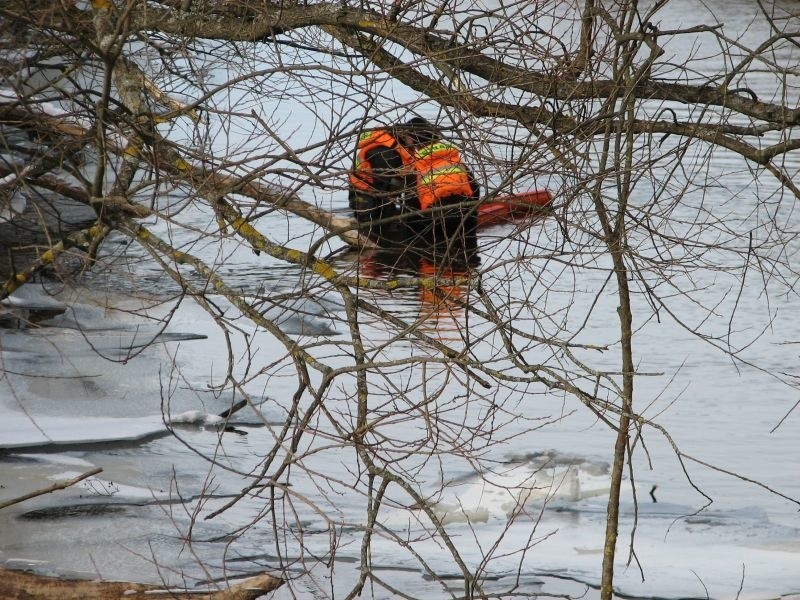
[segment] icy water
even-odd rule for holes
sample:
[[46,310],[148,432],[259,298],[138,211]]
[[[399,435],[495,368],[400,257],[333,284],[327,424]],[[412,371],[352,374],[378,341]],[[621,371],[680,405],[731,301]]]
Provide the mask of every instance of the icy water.
[[[177,302],[174,288],[143,255],[78,289],[25,286],[5,308],[40,318],[39,328],[0,328],[0,501],[100,467],[104,473],[80,484],[0,511],[0,564],[46,572],[187,585],[287,566],[296,579],[275,594],[276,598],[344,596],[358,576],[365,497],[334,481],[350,481],[357,466],[350,451],[331,445],[305,457],[306,473],[324,473],[333,482],[318,488],[313,477],[292,477],[291,493],[335,517],[332,524],[301,501],[292,520],[308,552],[302,557],[290,541],[278,551],[268,519],[260,520],[269,505],[267,497],[247,497],[210,521],[202,518],[231,500],[259,467],[285,419],[297,386],[292,369],[257,377],[257,370],[282,358],[284,352],[267,333],[234,321],[243,331],[226,340],[209,316],[188,297]],[[635,351],[638,372],[635,406],[672,436],[647,428],[634,453],[634,481],[625,480],[615,585],[620,596],[679,598],[771,598],[800,594],[800,449],[796,389],[784,383],[797,377],[798,299],[774,282],[743,278],[740,270],[691,273],[695,296],[670,303],[680,320],[729,339],[750,363],[736,363],[637,299]],[[483,478],[465,461],[446,455],[405,456],[403,460],[456,544],[468,568],[482,573],[484,593],[594,594],[599,582],[613,431],[573,399],[507,383],[462,399],[454,382],[434,403],[449,440],[486,447]],[[560,324],[539,319],[543,305],[569,322],[589,314],[573,341],[610,344],[608,356],[587,350],[581,357],[597,368],[615,365],[616,301],[599,263],[568,270],[557,261],[536,260],[563,241],[557,220],[543,219],[524,232],[498,226],[481,235],[483,286],[519,327],[542,336]],[[340,341],[347,338],[340,298],[305,281],[297,267],[281,265],[227,240],[194,252],[222,263],[221,275],[250,294],[275,297],[311,284],[315,299],[262,308],[293,337],[323,344],[318,351],[333,367],[349,364]],[[463,596],[458,569],[444,548],[425,537],[430,525],[420,512],[391,507],[406,499],[391,488],[371,554],[373,572],[414,599]],[[476,357],[498,371],[509,367],[498,348],[502,341],[481,318],[415,290],[365,293],[365,297],[391,314],[419,324],[428,335],[456,347],[471,339]],[[731,160],[739,172],[704,197],[688,195],[684,202],[732,214],[746,225],[759,216],[748,203],[754,185],[765,198],[774,185]],[[401,359],[429,349],[393,338],[395,330],[364,314],[361,334],[384,360]],[[237,361],[232,368],[241,377],[251,367],[247,390],[254,405],[236,413],[222,432],[215,417],[242,397],[224,387],[229,342]],[[258,227],[303,248],[317,233],[276,214],[259,220]],[[717,19],[751,40],[766,34],[749,25],[747,3],[719,3]],[[335,265],[380,279],[396,273],[379,262],[340,256]],[[420,437],[418,421],[397,418],[385,427],[399,443]],[[791,232],[800,229],[796,213],[787,199],[771,213]],[[389,534],[414,541],[413,550],[445,582],[435,581]],[[337,415],[352,412],[344,391],[332,390],[325,406]],[[180,216],[188,226],[211,227],[207,215],[186,211]],[[398,369],[392,383],[401,386],[425,377]],[[736,320],[706,316],[708,306],[725,316],[736,304]],[[462,300],[474,299],[474,290],[447,288]],[[369,588],[363,597],[392,597],[383,588]],[[220,297],[211,297],[231,317],[237,313]],[[528,362],[551,358],[526,348]],[[496,428],[496,440],[481,438],[488,424]],[[431,393],[445,375],[438,373],[428,381]],[[344,198],[333,198],[332,208],[344,211]],[[503,262],[525,253],[524,262]],[[379,392],[391,382],[373,382]],[[635,557],[627,550],[633,534]]]

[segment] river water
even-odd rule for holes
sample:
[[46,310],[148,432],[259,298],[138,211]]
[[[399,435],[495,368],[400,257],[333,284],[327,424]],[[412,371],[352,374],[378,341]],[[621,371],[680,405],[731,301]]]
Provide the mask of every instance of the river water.
[[[190,585],[279,568],[293,577],[274,597],[345,597],[358,577],[366,490],[353,452],[322,418],[312,421],[280,503],[255,492],[212,519],[203,518],[228,503],[258,472],[291,408],[298,381],[275,338],[246,322],[221,296],[209,296],[235,329],[228,338],[202,308],[171,283],[144,253],[114,238],[105,250],[114,268],[92,274],[83,286],[28,285],[12,298],[16,310],[41,315],[40,327],[0,328],[0,501],[101,466],[103,473],[68,489],[0,510],[0,564],[48,573]],[[670,273],[673,289],[693,289],[687,296],[658,289],[666,305],[655,312],[644,293],[635,295],[636,407],[670,435],[645,426],[624,484],[615,586],[621,596],[677,598],[773,598],[800,594],[800,462],[796,378],[799,299],[777,270],[763,276],[747,271],[726,250],[739,242],[720,239],[720,250],[708,255],[709,268]],[[375,436],[383,436],[382,457],[404,474],[440,517],[469,570],[479,573],[485,593],[594,594],[600,575],[613,430],[573,398],[511,381],[492,381],[489,389],[465,385],[465,373],[429,365],[427,371],[391,362],[436,354],[427,343],[401,338],[385,320],[362,314],[361,333],[375,360],[385,360],[384,375],[369,373]],[[565,236],[558,214],[519,230],[509,225],[483,230],[480,241],[482,284],[500,314],[524,331],[541,337],[571,331],[571,342],[606,346],[608,350],[575,349],[576,357],[597,369],[618,370],[617,303],[605,259]],[[216,265],[227,282],[254,298],[269,298],[261,310],[334,368],[351,365],[342,298],[300,269],[263,257],[227,236],[190,249]],[[463,596],[458,567],[420,510],[408,510],[408,496],[389,487],[370,556],[375,575],[413,599]],[[692,163],[688,154],[687,173],[707,172],[708,189],[685,192],[678,215],[697,224],[698,215],[724,215],[759,243],[779,234],[764,218],[779,224],[791,266],[800,224],[791,198],[780,198],[769,175],[752,171],[732,156],[719,155],[708,165]],[[474,290],[449,284],[442,289],[456,298],[443,302],[420,289],[361,291],[363,298],[458,350],[468,341],[476,359],[499,372],[514,372],[495,327],[479,315],[463,310],[458,300],[485,308]],[[710,5],[731,36],[742,34],[752,47],[769,32],[753,21],[751,2],[729,2]],[[304,249],[320,232],[273,212],[255,224],[278,241]],[[420,265],[386,265],[378,258],[341,255],[332,260],[338,269],[379,279],[419,272]],[[153,230],[179,245],[190,242],[194,229],[212,231],[214,221],[190,205],[176,217],[186,228],[156,223]],[[353,422],[352,378],[344,374],[326,396],[325,407],[338,423]],[[571,363],[558,348],[520,339],[513,342],[527,363],[567,369]],[[688,2],[672,2],[660,29],[708,20]],[[251,402],[221,429],[214,417],[242,398],[245,390]],[[309,115],[283,105],[286,130],[302,131]],[[688,42],[670,50],[674,64],[710,48]],[[755,69],[747,83],[767,99],[774,85]],[[744,362],[733,360],[707,341],[715,337],[741,349]],[[303,198],[345,212],[342,194]],[[559,179],[540,175],[534,183],[559,193]],[[582,224],[581,202],[575,200],[565,222]],[[228,367],[243,382],[242,390],[224,385]],[[365,590],[365,597],[395,597],[376,585]],[[278,536],[271,526],[270,505],[281,511]],[[698,328],[706,341],[680,324]],[[675,190],[684,175],[673,173]],[[704,236],[721,234],[709,225]]]

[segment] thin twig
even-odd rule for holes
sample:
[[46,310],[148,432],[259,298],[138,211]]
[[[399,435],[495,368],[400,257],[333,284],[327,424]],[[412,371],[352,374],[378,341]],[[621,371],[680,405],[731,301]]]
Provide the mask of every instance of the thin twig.
[[69,487],[87,478],[97,474],[103,471],[102,467],[98,467],[67,481],[55,484],[46,488],[34,491],[19,497],[0,503],[0,510],[12,505],[25,501],[38,496],[46,494]]

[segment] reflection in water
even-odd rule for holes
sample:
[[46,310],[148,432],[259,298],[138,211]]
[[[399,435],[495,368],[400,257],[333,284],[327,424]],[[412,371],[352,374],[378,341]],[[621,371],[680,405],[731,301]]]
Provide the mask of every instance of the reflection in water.
[[406,305],[415,309],[421,330],[443,341],[462,339],[469,291],[468,281],[474,267],[479,262],[477,256],[472,256],[468,261],[461,257],[453,258],[446,253],[431,251],[409,251],[397,252],[377,250],[362,255],[359,260],[360,275],[376,280],[389,281],[403,277],[420,278],[419,285],[397,295]]
[[425,319],[423,328],[430,333],[435,332],[440,339],[460,339],[462,329],[465,323],[465,310],[468,290],[466,284],[470,274],[470,267],[463,263],[437,263],[421,257],[419,265],[419,275],[433,280],[432,287],[421,286],[420,291],[420,316]]

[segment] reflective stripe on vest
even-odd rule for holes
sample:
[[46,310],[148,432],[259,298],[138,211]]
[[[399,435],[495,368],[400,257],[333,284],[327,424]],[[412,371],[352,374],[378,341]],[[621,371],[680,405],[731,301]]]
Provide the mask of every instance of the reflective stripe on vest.
[[450,174],[466,174],[465,168],[460,165],[455,166],[450,166],[442,167],[432,170],[428,174],[421,176],[420,181],[421,185],[427,185],[433,183],[437,177],[439,177]]
[[383,147],[394,149],[400,155],[403,165],[410,170],[414,160],[410,153],[386,130],[375,130],[362,133],[359,137],[353,168],[349,174],[349,181],[352,188],[367,193],[375,193],[373,172],[372,166],[366,158],[366,153],[374,148]]
[[423,159],[435,153],[452,152],[458,153],[458,148],[450,142],[439,141],[419,149],[415,154],[417,159]]
[[423,210],[429,208],[438,201],[451,196],[471,196],[473,192],[469,177],[468,171],[461,161],[460,154],[456,146],[448,142],[439,141],[419,149],[415,154],[416,161],[415,166],[418,172],[417,185],[417,190],[420,206]]

